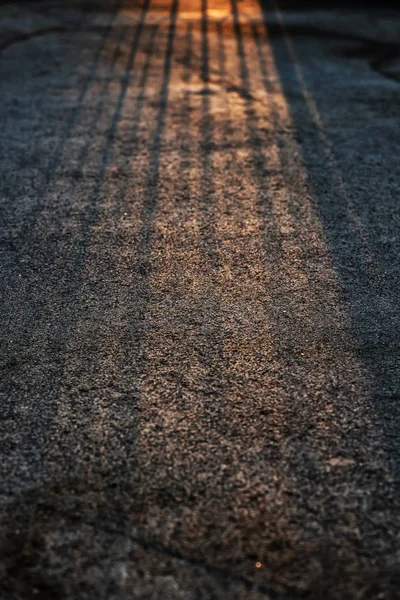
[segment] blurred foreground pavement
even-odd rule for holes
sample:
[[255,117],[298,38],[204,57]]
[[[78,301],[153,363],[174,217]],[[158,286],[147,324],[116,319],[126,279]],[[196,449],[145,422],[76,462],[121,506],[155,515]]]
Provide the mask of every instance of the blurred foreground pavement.
[[399,144],[400,136],[400,15],[389,8],[355,10],[308,3],[297,13],[289,1],[281,12],[272,1],[261,7],[255,0],[189,0],[68,2],[48,0],[0,5],[1,150],[0,154],[1,374],[0,423],[0,600],[150,600],[400,599],[400,436],[400,263]]

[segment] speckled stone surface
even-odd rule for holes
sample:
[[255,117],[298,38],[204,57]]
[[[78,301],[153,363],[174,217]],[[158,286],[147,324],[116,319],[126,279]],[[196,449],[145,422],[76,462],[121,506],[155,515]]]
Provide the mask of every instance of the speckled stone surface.
[[399,14],[392,10],[313,9],[301,10],[248,0],[157,0],[152,3],[52,1],[0,5],[0,257],[2,288],[0,311],[2,327],[0,418],[0,600],[185,600],[394,599],[400,597],[399,539],[400,395],[400,262],[399,147],[400,141]]

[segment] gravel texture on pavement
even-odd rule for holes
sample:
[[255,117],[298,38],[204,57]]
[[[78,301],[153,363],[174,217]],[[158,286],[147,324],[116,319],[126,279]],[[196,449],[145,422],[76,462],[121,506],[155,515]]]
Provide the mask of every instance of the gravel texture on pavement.
[[392,9],[310,8],[303,10],[255,0],[115,0],[88,2],[53,0],[0,5],[0,242],[2,346],[0,356],[0,600],[296,600],[301,598],[351,600],[400,598],[400,345],[400,172],[400,13]]

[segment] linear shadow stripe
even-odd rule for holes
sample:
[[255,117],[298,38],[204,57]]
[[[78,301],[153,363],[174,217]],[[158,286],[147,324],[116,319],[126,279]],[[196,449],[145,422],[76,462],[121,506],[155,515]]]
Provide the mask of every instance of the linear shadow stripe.
[[153,218],[157,203],[159,190],[158,190],[160,174],[160,160],[162,152],[162,145],[165,126],[165,120],[168,107],[169,97],[169,84],[171,75],[173,51],[178,10],[179,4],[179,0],[173,0],[171,7],[167,41],[159,101],[160,107],[153,134],[153,137],[150,148],[150,161],[143,207],[143,211],[141,217],[142,226],[139,238],[140,239],[138,253],[140,264],[139,271],[143,273],[148,273],[152,240]]
[[[67,288],[57,300],[59,310],[53,310],[51,334],[53,340],[61,339],[61,344],[58,348],[58,353],[62,353],[66,347],[72,331],[79,305],[80,294],[84,283],[83,276],[87,251],[91,238],[91,230],[99,216],[98,196],[106,174],[106,169],[111,153],[111,144],[114,140],[119,115],[122,107],[121,97],[126,91],[126,85],[124,85],[117,105],[118,113],[114,115],[110,129],[114,134],[109,141],[102,155],[100,170],[101,180],[97,182],[90,199],[90,204],[81,233],[81,251],[76,251],[69,268],[71,275]],[[52,387],[51,394],[53,401],[46,407],[37,404],[41,401],[36,398],[26,415],[27,423],[31,418],[32,411],[40,412],[40,432],[34,427],[21,441],[23,447],[15,448],[20,454],[29,456],[30,470],[34,479],[40,479],[44,466],[45,457],[52,445],[52,434],[50,425],[52,418],[57,413],[61,382],[67,356],[63,357],[61,361],[55,360],[48,366],[47,380]],[[138,46],[140,31],[136,30],[126,72],[130,73]],[[65,303],[65,294],[67,290],[69,298],[68,304]],[[25,431],[24,424],[20,423],[21,430]],[[153,42],[155,30],[152,30],[152,38]]]
[[108,40],[113,30],[113,26],[121,4],[121,0],[116,0],[112,13],[111,19],[104,30],[101,40],[79,93],[73,108],[69,112],[64,128],[59,141],[49,161],[49,163],[43,173],[43,180],[41,185],[35,193],[37,200],[34,205],[29,214],[24,216],[28,223],[18,231],[15,237],[14,242],[20,254],[27,254],[26,249],[35,231],[35,226],[40,216],[46,205],[46,196],[49,190],[50,184],[54,181],[64,153],[75,127],[79,116],[82,110],[84,101],[89,91],[99,65],[102,54],[106,46]]
[[[135,29],[128,59],[124,70],[123,81],[106,139],[106,144],[100,156],[100,166],[95,185],[91,191],[86,206],[81,201],[82,219],[80,225],[79,239],[72,239],[68,248],[62,246],[62,239],[57,240],[56,248],[46,247],[46,267],[67,269],[71,274],[68,287],[72,299],[62,318],[56,320],[54,335],[58,331],[64,331],[67,320],[71,323],[67,315],[72,309],[73,300],[79,293],[87,250],[89,246],[93,227],[99,217],[98,197],[106,179],[107,167],[109,163],[122,107],[128,85],[132,77],[132,69],[144,23],[146,11],[146,6],[142,10],[141,27]],[[94,130],[109,100],[108,91],[110,84],[109,77],[107,77],[103,88],[101,97],[90,125],[90,133]],[[78,158],[78,172],[82,175],[85,162],[89,152],[93,137],[89,134]],[[124,33],[117,35],[115,51],[108,72],[108,76],[113,73]],[[75,207],[75,202],[71,201],[67,207],[66,214],[63,215],[63,220],[67,221],[68,217]],[[75,178],[68,193],[73,197],[79,181]],[[140,98],[136,108],[136,115],[139,121],[143,98]],[[36,332],[36,328],[34,325],[25,344],[29,344]],[[47,273],[45,271],[38,283],[43,284],[46,280]],[[36,322],[41,323],[41,314],[40,309],[35,318]],[[151,28],[151,44],[156,30]],[[147,74],[145,69],[143,77]],[[138,121],[135,125],[137,131]],[[27,320],[31,318],[28,313]],[[24,322],[22,327],[28,324]],[[17,335],[14,331],[13,336]]]

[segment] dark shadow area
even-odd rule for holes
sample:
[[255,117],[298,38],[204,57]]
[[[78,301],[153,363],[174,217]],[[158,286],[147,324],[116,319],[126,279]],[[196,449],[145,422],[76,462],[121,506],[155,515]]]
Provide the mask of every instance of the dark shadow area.
[[[137,437],[134,427],[137,418],[138,380],[140,375],[144,322],[148,298],[148,281],[153,240],[153,220],[158,203],[161,155],[164,149],[164,132],[169,99],[169,89],[179,0],[174,0],[171,6],[160,90],[156,100],[157,114],[150,136],[147,172],[137,244],[130,249],[131,257],[128,262],[131,275],[123,302],[122,317],[126,316],[125,329],[116,341],[119,345],[118,379],[130,386],[117,403],[110,401],[114,414],[110,417],[115,429],[111,431],[105,448],[82,432],[81,447],[77,465],[71,448],[76,442],[75,418],[78,414],[85,424],[85,402],[90,402],[90,390],[83,387],[61,408],[70,412],[67,419],[70,424],[64,429],[55,419],[66,362],[59,362],[51,376],[53,401],[49,409],[41,410],[39,436],[37,430],[26,441],[30,453],[39,455],[35,476],[36,485],[8,508],[7,516],[12,514],[13,523],[18,522],[18,532],[3,530],[1,558],[6,570],[2,590],[17,593],[20,598],[30,598],[32,593],[39,599],[64,598],[68,594],[62,583],[43,575],[45,536],[65,518],[70,529],[75,522],[93,528],[94,536],[99,530],[111,535],[126,535],[128,520],[142,509],[137,499],[141,492],[137,479],[146,475],[135,471],[136,450],[134,446]],[[70,304],[62,307],[62,314],[51,335],[59,340],[58,351],[64,356],[85,298],[84,270],[95,227],[101,224],[103,193],[129,84],[137,74],[134,62],[140,44],[146,55],[145,63],[138,77],[138,93],[133,114],[129,116],[132,128],[125,142],[124,151],[129,159],[130,175],[135,174],[139,125],[146,94],[147,79],[159,27],[144,24],[149,2],[145,2],[138,26],[134,29],[122,85],[113,113],[105,147],[101,154],[95,185],[91,191],[79,234],[78,247],[74,248],[68,268],[72,282],[66,291]],[[129,189],[130,177],[125,177],[118,185],[112,208],[113,216],[118,221],[130,208]],[[149,551],[179,559],[181,555],[134,535],[133,542]],[[81,370],[95,373],[97,356],[92,354],[82,361]],[[105,301],[98,319],[107,319],[111,290],[105,283]],[[83,169],[91,137],[81,152],[81,164]],[[124,240],[116,238],[114,242],[122,253],[125,249]],[[95,119],[99,118],[105,96],[97,107]],[[56,456],[61,458],[61,470],[53,463]],[[146,42],[142,41],[144,27],[149,31]],[[112,394],[116,391],[111,381],[107,393]],[[96,393],[96,377],[90,383]]]
[[[111,36],[114,20],[121,4],[120,0],[115,0],[112,4],[113,8],[110,21],[102,30],[102,36],[94,54],[87,73],[79,90],[79,94],[73,106],[67,113],[66,119],[61,127],[61,131],[57,133],[55,145],[42,171],[40,184],[35,190],[35,201],[24,215],[23,225],[18,223],[18,227],[8,227],[11,243],[17,259],[25,272],[27,268],[34,269],[35,253],[40,250],[31,246],[32,237],[35,233],[35,226],[46,205],[49,190],[55,179],[69,141],[79,118],[84,109],[85,100],[96,77],[102,54]],[[15,43],[26,41],[35,36],[67,31],[63,26],[44,30],[33,31],[29,34],[16,33],[4,42],[4,49]],[[81,21],[75,31],[81,34],[90,24],[90,18],[83,12]],[[25,262],[21,264],[20,255],[25,253],[28,246],[32,247],[27,251],[33,255],[28,268],[26,258]],[[4,221],[8,224],[8,213],[6,204],[1,210]],[[84,148],[88,150],[88,144]],[[85,158],[81,155],[81,160]]]
[[68,31],[65,27],[60,26],[52,27],[38,29],[28,33],[18,32],[9,32],[0,35],[0,53],[6,49],[15,44],[20,43],[27,41],[36,37],[40,37],[46,35],[60,33],[64,33]]
[[[36,586],[40,598],[63,597],[61,591],[35,574],[35,569],[41,557],[41,543],[36,537],[38,531],[46,529],[47,517],[55,506],[61,507],[66,498],[77,494],[78,502],[85,503],[87,496],[106,488],[110,494],[114,494],[116,472],[108,467],[109,472],[98,474],[97,491],[90,489],[90,482],[84,482],[85,473],[76,472],[67,428],[63,435],[55,421],[62,389],[65,389],[63,378],[69,358],[67,348],[74,331],[85,296],[84,271],[95,227],[100,224],[104,200],[103,191],[109,171],[115,140],[128,87],[136,72],[133,67],[142,37],[149,2],[145,2],[138,24],[133,28],[116,29],[113,51],[102,92],[95,106],[89,125],[95,133],[97,121],[104,118],[104,111],[110,99],[110,83],[114,77],[121,44],[129,33],[129,51],[124,61],[125,65],[120,88],[107,133],[106,142],[100,156],[93,186],[86,201],[84,217],[73,243],[66,249],[62,238],[57,238],[56,243],[43,247],[43,239],[38,235],[37,226],[57,168],[60,164],[71,134],[103,48],[101,44],[89,76],[81,90],[77,107],[70,113],[65,131],[51,160],[51,166],[41,189],[40,205],[32,216],[23,239],[28,254],[37,244],[42,250],[44,262],[35,257],[42,270],[41,285],[52,288],[53,304],[51,317],[47,313],[46,302],[42,300],[35,316],[36,322],[32,323],[32,314],[26,314],[27,323],[19,332],[26,354],[33,350],[38,328],[47,327],[51,333],[50,346],[54,345],[55,356],[50,359],[46,374],[46,381],[32,382],[41,387],[41,398],[36,408],[40,414],[38,420],[31,423],[33,416],[30,411],[18,421],[24,438],[23,445],[16,460],[29,456],[29,480],[32,486],[32,492],[20,498],[1,515],[5,521],[10,513],[20,529],[15,536],[13,531],[3,539],[1,554],[7,570],[5,585],[17,586],[18,592],[28,598]],[[154,159],[150,169],[147,193],[149,200],[154,197],[158,174],[158,165],[167,100],[168,79],[171,63],[172,28],[160,102],[160,110],[152,147]],[[137,151],[136,143],[148,72],[157,32],[157,26],[149,26],[149,38],[145,44],[146,60],[140,78],[140,89],[132,119],[132,130],[128,136],[126,151],[132,159]],[[14,377],[23,364],[17,357],[2,364],[12,389],[8,389],[8,407],[1,406],[8,417],[2,424],[7,427],[13,418],[12,402],[21,402],[18,386],[13,385]],[[78,168],[69,188],[73,198],[77,181],[83,177],[85,165],[95,137],[90,131],[79,153]],[[58,484],[47,484],[45,488],[40,487],[52,476],[53,466],[48,465],[53,453],[63,455],[63,477]],[[126,209],[129,179],[123,178],[118,188],[118,196],[114,199],[116,218]],[[83,387],[69,405],[62,408],[71,411],[70,417],[74,422],[74,411],[83,410],[89,390]],[[135,387],[138,381],[132,380],[132,389],[129,399],[129,411],[135,411]],[[87,356],[88,364],[82,363],[82,370],[95,368],[96,355]],[[50,272],[54,269],[61,269],[61,285],[55,285]],[[132,296],[139,306],[139,313],[143,316],[143,304],[138,297]],[[134,342],[129,336],[120,343],[126,343],[125,349]],[[131,265],[134,275],[138,275],[139,265]],[[9,494],[13,496],[12,486],[18,482],[9,481]],[[99,467],[98,452],[91,465]],[[109,308],[106,301],[103,307],[105,320]],[[55,503],[52,507],[46,505],[49,499]],[[31,361],[34,369],[36,359],[32,356]],[[18,448],[10,447],[10,451],[15,452]],[[172,20],[176,17],[176,4]],[[121,364],[128,359],[122,356]],[[130,428],[127,435],[133,436]],[[69,210],[74,208],[72,200]],[[62,264],[58,263],[62,254]],[[81,466],[85,469],[85,460]]]
[[[370,68],[389,78],[396,80],[400,80],[400,74],[391,72],[390,65],[400,57],[400,44],[398,43],[368,39],[367,36],[353,34],[343,31],[336,31],[327,27],[315,26],[311,24],[292,24],[287,28],[290,33],[290,38],[295,38],[314,39],[324,41],[337,41],[348,42],[345,48],[342,49],[340,53],[344,58],[357,58],[366,60],[369,64]],[[268,33],[269,39],[282,38],[282,26],[278,23],[268,23]],[[355,42],[358,47],[353,47]]]
[[[376,427],[382,434],[382,443],[387,453],[391,471],[398,478],[400,474],[400,353],[398,344],[400,283],[399,272],[399,217],[397,200],[398,186],[385,165],[385,160],[393,151],[392,135],[387,127],[371,129],[371,135],[377,136],[374,151],[375,161],[369,165],[364,156],[370,139],[359,132],[338,142],[337,130],[330,133],[329,123],[332,118],[331,106],[314,80],[309,79],[306,62],[313,59],[289,27],[285,25],[285,11],[280,12],[281,36],[277,35],[276,26],[265,25],[266,39],[262,42],[271,44],[279,77],[290,111],[296,138],[299,143],[310,186],[310,197],[321,222],[324,234],[343,293],[352,325],[351,333],[357,353],[364,368],[376,417]],[[387,89],[378,104],[372,93],[370,101],[376,115],[365,121],[365,126],[373,126],[373,121],[390,115],[398,125],[400,114],[397,109],[396,90]],[[262,9],[271,9],[269,2],[261,2]],[[367,177],[375,193],[364,185]],[[346,162],[346,156],[360,158],[352,158],[352,163]],[[281,2],[278,8],[285,8],[287,3]],[[353,55],[352,51],[345,50],[344,54]],[[375,66],[379,67],[379,58],[375,60]],[[363,104],[368,105],[368,98],[364,98]],[[348,96],[343,102],[352,102]],[[388,136],[386,145],[382,136]]]
[[[280,9],[301,11],[312,10],[323,10],[344,9],[350,11],[357,9],[360,10],[367,9],[398,8],[398,3],[394,0],[326,0],[279,0]],[[262,4],[263,10],[274,10],[275,6],[275,0],[263,0]]]
[[[64,269],[62,280],[62,288],[57,290],[59,306],[53,309],[54,328],[52,334],[59,350],[67,345],[69,333],[75,322],[77,305],[84,283],[83,272],[95,225],[100,218],[101,204],[101,192],[105,182],[121,112],[129,83],[133,75],[132,69],[142,33],[149,2],[145,2],[138,25],[134,28],[124,71],[124,75],[100,159],[94,183],[85,206],[85,211],[75,238],[67,246],[61,235],[54,239],[43,239],[43,233],[38,232],[39,220],[49,200],[48,196],[58,167],[61,163],[64,153],[80,111],[83,107],[83,101],[89,89],[103,47],[102,43],[81,90],[75,107],[68,116],[67,126],[60,136],[60,140],[50,160],[50,166],[45,174],[43,184],[34,194],[39,197],[39,202],[29,214],[25,213],[23,221],[26,226],[20,233],[23,249],[17,247],[16,258],[20,256],[25,259],[32,252],[40,274],[40,282],[33,280],[33,293],[39,293],[42,284],[55,285],[52,275],[53,269]],[[126,30],[117,31],[116,44],[109,68],[106,81],[90,122],[90,127],[94,132],[98,120],[102,117],[110,92],[110,80],[113,76],[123,37],[127,34]],[[78,155],[78,170],[74,172],[70,188],[72,202],[64,209],[63,218],[66,222],[74,208],[75,192],[79,181],[84,175],[85,166],[94,140],[90,131]],[[33,317],[39,327],[44,315],[45,306],[39,306],[37,312],[33,310],[24,316],[27,322],[19,325],[20,335],[30,329],[29,333],[22,338],[25,346],[29,347],[35,336],[35,326],[29,327]],[[48,375],[50,380],[58,381],[63,371],[63,363],[56,365],[57,372]],[[16,367],[12,361],[2,365],[5,372]],[[71,299],[67,307],[64,303],[66,296]],[[63,311],[59,319],[59,310]],[[155,27],[152,35],[156,33]]]

